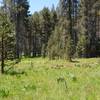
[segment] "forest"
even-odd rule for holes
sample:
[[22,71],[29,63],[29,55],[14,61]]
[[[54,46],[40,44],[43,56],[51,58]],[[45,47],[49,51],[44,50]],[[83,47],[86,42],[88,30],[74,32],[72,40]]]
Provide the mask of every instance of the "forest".
[[[29,0],[1,0],[0,3],[0,61],[1,65],[0,72],[1,72],[0,77],[0,100],[15,100],[14,96],[17,98],[16,100],[100,100],[100,95],[99,97],[100,89],[99,82],[100,76],[100,58],[99,60],[100,54],[100,0],[60,0],[56,8],[53,4],[51,10],[49,7],[45,7],[41,10],[35,12],[31,14],[29,9],[30,7]],[[85,91],[89,92],[95,89],[96,93],[92,92],[87,94],[88,96],[83,92],[82,96],[73,95],[74,93],[74,88],[76,92],[78,87],[86,81],[90,81],[87,83],[92,85],[87,86],[88,90]],[[26,95],[25,94],[26,98],[24,98],[24,94],[19,92],[21,87],[21,83],[23,84],[25,91],[30,91]],[[54,81],[58,74],[59,75],[57,79],[58,84],[62,83],[65,85],[60,86],[60,89],[58,89],[58,86]],[[73,86],[74,82],[77,82],[79,75],[81,83],[75,83],[79,86],[77,86],[72,88],[70,84]],[[10,83],[14,76],[16,76],[15,82],[12,88]],[[4,84],[8,89],[4,88],[3,87],[3,82],[9,83],[11,88],[9,89],[6,84]],[[35,84],[36,85],[26,85],[29,80]],[[39,80],[42,86],[42,90],[36,89],[40,87]],[[51,81],[51,88],[55,87],[55,90],[48,88]],[[89,79],[83,80],[83,77],[85,77],[85,73]],[[26,83],[21,82],[26,77],[27,77]],[[20,86],[15,89],[14,86],[18,85],[20,84]],[[57,88],[59,92],[55,98]],[[34,93],[38,90],[39,95]],[[43,96],[39,94],[44,91]],[[69,77],[66,83],[66,78],[63,77]],[[93,85],[97,82],[97,87]],[[32,77],[33,76],[35,81],[32,81]],[[78,89],[81,93],[82,88]],[[10,93],[11,90],[16,94]],[[32,93],[35,94],[33,97],[31,96]],[[68,91],[67,96],[65,91]],[[81,94],[77,92],[78,95],[82,95]],[[94,77],[90,76],[91,73]],[[68,70],[66,67],[64,66],[68,66]],[[60,76],[60,73],[64,74]],[[20,83],[17,83],[19,79]],[[77,75],[72,74],[70,73],[74,73]],[[52,66],[54,70],[53,73]],[[46,70],[47,72],[49,74],[46,74]],[[41,77],[42,73],[44,75]],[[43,80],[43,85],[41,82]],[[14,88],[15,90],[17,92],[14,92]],[[71,97],[70,91],[72,93]],[[94,80],[92,84],[91,82]],[[27,96],[29,93],[29,97]],[[53,92],[54,94],[50,93]],[[40,96],[40,98],[37,97]],[[47,79],[52,79],[50,80]],[[37,80],[37,85],[36,83]]]

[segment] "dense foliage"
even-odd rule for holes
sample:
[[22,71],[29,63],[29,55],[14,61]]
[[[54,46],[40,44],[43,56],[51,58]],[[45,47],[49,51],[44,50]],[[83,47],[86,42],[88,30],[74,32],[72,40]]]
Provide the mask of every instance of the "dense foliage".
[[[0,24],[0,37],[2,40],[2,34],[6,34],[7,33],[8,35],[6,35],[7,42],[9,42],[9,46],[3,46],[6,48],[5,55],[3,54],[7,59],[13,58],[18,58],[18,59],[23,56],[33,57],[37,57],[40,56],[44,57],[48,56],[51,59],[67,59],[72,62],[72,58],[79,57],[95,57],[100,56],[100,5],[100,1],[98,0],[59,0],[59,3],[57,8],[56,9],[53,5],[51,10],[46,7],[44,7],[40,12],[36,12],[30,16],[29,11],[29,4],[28,0],[3,0],[3,2],[0,8],[1,12],[0,11],[0,23],[2,23],[2,21],[6,22],[5,26]],[[5,27],[8,22],[8,20],[10,24],[7,26],[10,30],[11,31],[6,31],[9,30],[5,28]],[[5,16],[2,20],[1,16],[2,16],[6,15],[6,19]],[[0,59],[1,59],[5,58],[5,57],[2,58],[2,54],[1,53]],[[10,36],[9,34],[13,33]],[[1,42],[1,46],[2,48],[2,44]],[[1,31],[4,30],[3,32]],[[9,51],[10,53],[7,52]]]

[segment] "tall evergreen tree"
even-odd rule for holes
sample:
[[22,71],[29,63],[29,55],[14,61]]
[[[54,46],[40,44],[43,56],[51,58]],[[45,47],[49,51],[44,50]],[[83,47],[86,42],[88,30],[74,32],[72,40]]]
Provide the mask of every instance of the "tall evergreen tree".
[[41,33],[42,41],[42,54],[44,58],[46,55],[46,51],[48,50],[46,50],[49,37],[50,37],[52,30],[51,19],[50,10],[48,8],[44,8],[41,12],[41,23],[40,21],[41,26],[41,30],[42,34]]
[[[27,0],[7,0],[10,2],[5,2],[5,3],[9,9],[7,9],[7,11],[9,14],[10,19],[15,26],[16,40],[16,57],[19,58],[22,52],[26,53],[27,49],[26,50],[27,46],[26,48],[27,44],[26,46],[27,42],[26,44],[27,38],[27,33],[28,35],[26,28],[27,30],[27,27],[25,23],[27,23],[27,19],[29,11],[28,12],[29,8],[29,4]],[[26,42],[25,40],[26,38]]]
[[[0,11],[0,37],[1,51],[1,55],[0,53],[1,59],[1,73],[4,73],[4,69],[5,63],[6,53],[10,52],[8,50],[7,52],[8,48],[6,51],[6,49],[11,42],[9,44],[7,41],[8,37],[10,40],[11,32],[12,34],[11,29],[11,24],[9,20],[9,18],[7,18],[7,14],[3,11]],[[11,47],[12,46],[8,47],[11,48]]]
[[[93,15],[92,10],[93,4],[97,1],[95,0],[89,0],[91,1],[85,0],[80,0],[80,4],[79,13],[78,24],[77,22],[78,26],[78,34],[79,32],[78,39],[77,50],[80,50],[76,53],[81,52],[81,53],[80,55],[84,57],[87,57],[94,56],[95,51],[96,53],[95,49],[96,47],[95,48],[96,44],[96,32],[95,28],[96,30],[95,25],[95,17],[92,17],[96,14],[94,13]],[[93,48],[94,50],[92,50]]]
[[32,50],[33,54],[34,57],[39,56],[41,55],[42,42],[41,44],[42,40],[41,42],[42,38],[41,32],[42,34],[41,30],[40,25],[40,14],[36,12],[32,15],[32,20],[33,26],[32,24],[33,33],[32,31],[33,37],[33,43],[32,41],[33,45],[33,46]]

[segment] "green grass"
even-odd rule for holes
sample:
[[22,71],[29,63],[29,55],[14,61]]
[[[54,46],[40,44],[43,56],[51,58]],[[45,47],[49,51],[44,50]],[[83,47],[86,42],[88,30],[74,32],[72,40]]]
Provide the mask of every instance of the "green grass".
[[63,60],[56,60],[50,61],[47,59],[37,58],[31,59],[33,58],[25,58],[27,59],[22,59],[22,60],[19,64],[15,64],[15,66],[12,62],[8,61],[5,68],[7,71],[5,75],[0,75],[0,100],[100,100],[100,58],[86,59],[75,59],[76,61],[72,63],[67,62]]

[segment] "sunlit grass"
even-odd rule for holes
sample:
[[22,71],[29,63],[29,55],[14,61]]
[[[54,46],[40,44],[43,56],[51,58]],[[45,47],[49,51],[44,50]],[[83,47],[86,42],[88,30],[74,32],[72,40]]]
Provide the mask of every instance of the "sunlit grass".
[[[50,61],[47,57],[46,59],[38,58],[25,58],[18,64],[12,64],[12,62],[11,61],[7,62],[5,69],[9,71],[4,75],[0,75],[0,100],[100,100],[100,58],[84,59],[75,59],[73,63],[70,63],[65,60],[52,60]],[[11,67],[11,69],[7,69]]]

